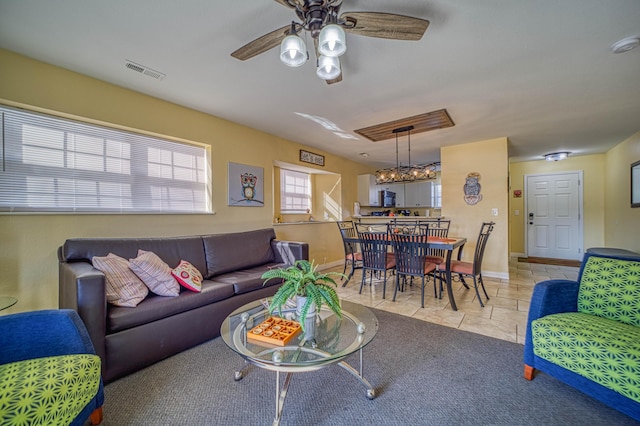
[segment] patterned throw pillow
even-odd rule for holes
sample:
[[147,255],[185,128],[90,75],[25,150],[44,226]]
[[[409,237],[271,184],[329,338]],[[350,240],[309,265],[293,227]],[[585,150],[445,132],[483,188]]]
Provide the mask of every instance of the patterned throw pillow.
[[622,322],[631,325],[640,326],[640,272],[640,262],[602,257],[590,256],[585,265],[581,279],[578,296],[578,311]]
[[118,306],[131,307],[137,306],[148,294],[149,290],[145,285],[133,272],[129,267],[129,262],[125,259],[111,253],[104,257],[93,257],[92,262],[93,266],[104,273],[106,278],[106,292],[107,302],[111,303]]
[[144,283],[153,293],[162,296],[179,296],[180,287],[176,279],[172,276],[171,269],[164,261],[154,253],[150,251],[146,251],[139,249],[136,258],[129,261],[129,267]]
[[201,292],[203,276],[196,268],[187,261],[181,260],[180,264],[172,270],[172,274],[180,284],[189,290],[196,292]]

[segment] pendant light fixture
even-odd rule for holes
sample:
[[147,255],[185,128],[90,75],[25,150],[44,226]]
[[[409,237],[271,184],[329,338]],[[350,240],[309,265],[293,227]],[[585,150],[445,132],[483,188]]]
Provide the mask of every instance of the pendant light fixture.
[[[375,172],[376,183],[380,184],[389,183],[396,183],[411,182],[425,180],[432,180],[436,178],[436,170],[440,163],[436,162],[428,164],[418,164],[412,165],[410,156],[411,146],[411,131],[415,126],[404,126],[406,127],[397,128],[392,131],[396,137],[396,168],[381,169]],[[399,151],[398,144],[399,134],[407,131],[408,143],[408,165],[402,165],[399,161]]]
[[334,23],[330,23],[322,29],[319,35],[319,40],[318,49],[321,55],[332,57],[338,57],[342,55],[346,52],[346,37],[345,32],[342,27]]
[[334,57],[322,55],[318,59],[317,69],[316,72],[319,77],[325,80],[331,80],[336,78],[340,75],[341,71],[340,63],[338,57]]
[[298,67],[302,65],[307,61],[308,57],[305,43],[303,39],[297,35],[294,22],[292,22],[289,35],[284,38],[281,43],[280,56],[281,61],[286,65],[292,67]]

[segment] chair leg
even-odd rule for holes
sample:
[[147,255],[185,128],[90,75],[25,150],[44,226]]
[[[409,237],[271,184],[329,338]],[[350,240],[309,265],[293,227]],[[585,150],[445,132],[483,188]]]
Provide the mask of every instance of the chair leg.
[[490,299],[486,291],[483,281],[482,274],[479,274],[479,281],[481,284],[482,289],[485,295],[487,300],[489,300]]
[[89,420],[92,425],[99,425],[103,420],[103,407],[101,406],[93,411],[90,416]]
[[533,380],[535,372],[535,368],[525,364],[524,367],[524,378],[527,380]]
[[361,285],[359,290],[359,294],[361,294],[366,280],[366,276],[367,270],[365,269],[363,269],[361,281]]
[[383,293],[382,298],[385,299],[386,286],[387,278],[387,272],[385,269],[384,273],[383,288]]
[[424,301],[425,283],[425,277],[423,274],[422,278],[421,291],[421,308],[424,308]]
[[464,279],[464,276],[461,274],[459,274],[459,277],[461,282],[466,289],[470,289],[470,288]]
[[479,293],[478,287],[476,279],[476,276],[473,276],[474,286],[475,291],[481,307],[484,307],[484,303],[482,301],[481,297]]
[[393,299],[394,303],[396,300],[397,293],[400,283],[399,285],[400,274],[396,274],[395,277],[395,285]]

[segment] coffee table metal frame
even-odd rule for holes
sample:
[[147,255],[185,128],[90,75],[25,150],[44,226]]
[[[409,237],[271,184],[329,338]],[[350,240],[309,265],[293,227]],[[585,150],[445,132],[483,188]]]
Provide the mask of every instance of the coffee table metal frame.
[[[228,316],[224,323],[229,324],[232,317],[239,314],[241,318],[240,323],[232,330],[228,330],[231,334],[231,341],[227,341],[227,337],[223,332],[223,339],[228,346],[243,357],[245,361],[244,367],[234,373],[234,380],[239,381],[245,376],[249,363],[263,369],[276,372],[276,389],[274,426],[279,425],[282,415],[284,404],[293,373],[309,372],[321,369],[336,363],[366,386],[366,397],[371,400],[376,397],[376,391],[363,375],[363,348],[374,338],[377,331],[377,320],[373,314],[365,308],[361,307],[375,319],[375,330],[369,330],[359,318],[347,311],[342,311],[342,321],[348,320],[355,324],[357,332],[353,341],[336,355],[317,348],[314,340],[307,341],[303,331],[297,344],[280,347],[265,347],[263,351],[256,353],[247,348],[247,332],[254,319],[266,315],[266,308],[251,315],[246,311],[259,306],[256,301],[238,309]],[[346,356],[359,352],[359,369],[356,369],[343,360]],[[319,357],[312,363],[296,363],[302,353],[307,353]],[[294,351],[290,361],[283,362],[284,351]],[[281,388],[281,373],[287,373]],[[270,359],[259,356],[271,353]],[[327,314],[329,309],[323,308],[321,314]],[[373,333],[373,336],[369,335],[365,341],[366,332]]]

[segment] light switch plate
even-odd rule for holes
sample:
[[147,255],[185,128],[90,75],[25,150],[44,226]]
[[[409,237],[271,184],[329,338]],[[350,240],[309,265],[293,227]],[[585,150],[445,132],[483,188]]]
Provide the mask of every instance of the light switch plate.
[[492,208],[492,215],[494,216],[498,216],[498,209],[496,208]]

